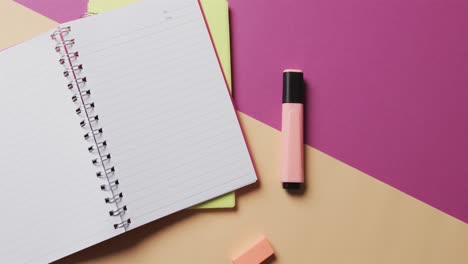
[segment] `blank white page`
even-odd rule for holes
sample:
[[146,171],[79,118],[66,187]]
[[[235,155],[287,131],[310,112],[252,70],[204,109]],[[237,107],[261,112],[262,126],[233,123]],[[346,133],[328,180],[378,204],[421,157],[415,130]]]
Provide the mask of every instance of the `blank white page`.
[[255,182],[256,176],[228,90],[226,85],[199,5],[196,0],[167,0],[163,1],[148,1],[66,24],[73,29],[69,37],[77,40],[74,48],[80,52],[80,61],[85,67],[84,71],[88,81],[86,85],[92,89],[93,97],[115,166],[120,184],[118,189],[124,193],[123,203],[129,208],[126,215],[131,218],[133,228]]
[[103,202],[107,194],[100,190],[100,182],[95,176],[96,169],[91,163],[91,156],[87,149],[88,144],[83,137],[84,132],[74,111],[76,107],[71,100],[71,95],[66,86],[67,82],[63,75],[63,69],[58,62],[59,56],[54,49],[55,44],[48,33],[30,41],[11,48],[0,53],[0,119],[2,123],[0,131],[0,199],[2,203],[0,241],[0,263],[47,263],[70,254],[123,232],[112,227],[116,220],[109,216],[109,210],[115,209]]

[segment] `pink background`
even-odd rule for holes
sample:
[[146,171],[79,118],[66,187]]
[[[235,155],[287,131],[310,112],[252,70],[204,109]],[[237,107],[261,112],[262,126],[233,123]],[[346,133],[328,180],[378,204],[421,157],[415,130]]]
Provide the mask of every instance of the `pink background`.
[[468,1],[444,0],[362,0],[358,1],[340,0],[311,0],[291,1],[269,0],[231,0],[231,11],[233,43],[233,72],[236,101],[240,110],[276,128],[280,129],[281,103],[281,71],[286,68],[300,68],[304,70],[308,85],[306,127],[306,143],[468,223]]
[[42,14],[60,23],[66,22],[80,18],[81,15],[87,12],[87,6],[88,0],[19,0],[15,1]]
[[[358,1],[340,0],[230,0],[232,31],[234,92],[238,109],[280,130],[281,119],[281,71],[286,68],[300,68],[304,70],[308,87],[306,115],[306,143],[391,185],[467,223],[468,217],[468,19],[468,2],[461,0],[362,0]],[[24,4],[60,22],[78,18],[82,12],[87,0],[19,0]]]

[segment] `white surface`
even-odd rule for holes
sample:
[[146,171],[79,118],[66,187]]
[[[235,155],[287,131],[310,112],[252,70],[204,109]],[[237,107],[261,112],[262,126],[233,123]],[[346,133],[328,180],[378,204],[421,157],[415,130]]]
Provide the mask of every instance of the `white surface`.
[[71,37],[77,40],[75,47],[81,54],[80,62],[84,64],[88,81],[87,86],[92,88],[96,108],[117,169],[116,175],[120,182],[120,189],[124,194],[124,202],[129,207],[126,216],[131,217],[133,228],[252,183],[257,180],[220,67],[217,60],[198,2],[194,0],[180,1],[149,1],[66,24],[72,26]]
[[84,131],[79,127],[79,120],[74,111],[76,107],[66,86],[66,80],[62,74],[63,69],[58,63],[59,56],[54,50],[54,45],[49,33],[0,53],[0,119],[2,123],[0,131],[0,200],[2,204],[0,240],[0,263],[45,263],[72,253],[106,239],[119,233],[112,226],[115,220],[110,217],[108,211],[114,209],[105,204],[104,199],[106,194],[99,189],[100,183],[95,174],[96,169],[91,163],[91,156],[87,150],[88,144],[83,138]]

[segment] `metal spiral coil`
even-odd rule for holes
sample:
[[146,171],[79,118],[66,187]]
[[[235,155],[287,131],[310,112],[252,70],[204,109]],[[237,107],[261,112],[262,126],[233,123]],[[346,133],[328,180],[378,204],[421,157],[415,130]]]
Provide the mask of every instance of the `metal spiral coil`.
[[103,171],[96,172],[96,176],[99,177],[103,177],[105,175],[113,175],[115,172],[115,167],[111,167]]
[[[78,78],[75,80],[70,81],[67,86],[70,90],[74,88],[76,85],[85,84],[87,82],[87,78],[85,77],[81,77],[83,78]],[[65,77],[67,77],[70,75],[67,73],[66,75],[65,72],[67,72],[69,71],[65,71],[64,73]],[[88,91],[88,95],[90,95],[90,91]],[[82,69],[81,67],[80,71]],[[73,72],[75,71],[73,70],[72,70]]]
[[118,216],[122,215],[127,211],[127,207],[125,206],[118,208],[115,210],[113,210],[109,211],[110,216]]
[[67,88],[73,93],[72,101],[78,105],[74,112],[83,119],[80,122],[80,126],[88,131],[83,135],[84,139],[93,144],[88,147],[89,152],[97,157],[91,160],[94,165],[102,168],[96,174],[97,178],[107,181],[100,186],[101,190],[109,193],[109,197],[105,198],[105,204],[115,204],[115,209],[108,212],[111,217],[120,217],[120,222],[113,225],[115,229],[123,228],[126,231],[131,222],[130,218],[125,217],[127,206],[122,203],[123,193],[119,191],[119,180],[115,178],[115,168],[112,164],[111,158],[111,154],[107,152],[108,141],[103,138],[103,129],[99,125],[99,115],[94,113],[96,105],[91,99],[91,90],[86,87],[88,82],[87,76],[83,76],[84,65],[79,63],[80,52],[72,50],[76,42],[74,38],[70,38],[72,28],[68,26],[66,27],[60,27],[51,34],[51,38],[56,41],[55,51],[60,54],[59,63],[64,66],[63,76],[68,79]]
[[52,39],[57,41],[58,42],[62,42],[62,40],[61,40],[63,36],[68,34],[71,30],[71,27],[67,26],[69,27],[60,27],[56,30],[55,30],[51,36]]
[[65,46],[68,47],[70,47],[74,45],[75,43],[75,39],[70,39],[72,40],[67,40],[62,43],[57,44],[55,48],[56,52],[60,52]]
[[119,181],[118,180],[114,180],[114,181],[109,182],[109,184],[102,184],[101,186],[101,190],[106,191],[111,191],[117,189],[118,185],[119,185]]
[[73,72],[79,71],[83,70],[83,65],[81,64],[77,65],[76,65],[72,67],[66,69],[63,73],[65,77],[69,77],[70,73]]
[[[82,112],[83,114],[83,111],[91,111],[93,110],[95,106],[94,102],[90,102],[92,103],[88,103],[83,106],[79,106],[75,111],[77,115],[81,115]],[[85,139],[87,139],[86,137]]]
[[123,197],[123,193],[119,193],[117,194],[112,197],[105,198],[105,202],[108,203],[114,203],[118,201],[121,201]]
[[114,228],[116,229],[121,228],[127,228],[131,223],[131,219],[129,219],[131,218],[127,219],[117,224],[114,224]]
[[63,65],[67,63],[65,62],[72,60],[76,60],[79,56],[79,52],[75,51],[73,52],[68,51],[68,50],[66,47],[64,50],[66,53],[62,55],[60,59],[59,58],[59,63]]

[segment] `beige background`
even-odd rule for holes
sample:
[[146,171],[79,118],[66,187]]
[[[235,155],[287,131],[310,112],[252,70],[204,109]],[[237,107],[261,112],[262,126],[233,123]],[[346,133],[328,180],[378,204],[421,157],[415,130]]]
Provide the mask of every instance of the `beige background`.
[[[468,263],[468,229],[466,224],[392,188],[359,171],[348,166],[310,147],[306,147],[306,170],[307,190],[303,194],[291,195],[284,192],[278,180],[279,148],[280,132],[240,113],[242,123],[256,167],[260,182],[238,192],[238,207],[234,209],[205,211],[184,211],[155,222],[61,260],[57,263],[198,263],[209,264],[230,263],[230,258],[254,242],[262,235],[267,235],[277,253],[271,263],[303,264],[308,263]],[[0,49],[8,47],[54,27],[56,23],[8,0],[0,0]]]
[[275,258],[270,263],[300,264],[305,263],[438,263],[468,263],[468,230],[467,225],[382,183],[367,175],[344,164],[310,147],[306,147],[307,173],[307,188],[304,194],[291,195],[282,190],[278,177],[280,132],[244,115],[240,115],[260,180],[259,184],[238,191],[238,208],[233,210],[195,211],[184,211],[155,222],[69,257],[58,263],[86,262],[91,263],[194,263],[214,264],[230,263],[230,259],[264,235],[268,237],[277,253]]
[[57,26],[57,23],[16,3],[11,0],[0,0],[0,50],[7,48],[20,42],[25,41],[49,29],[52,29]]

